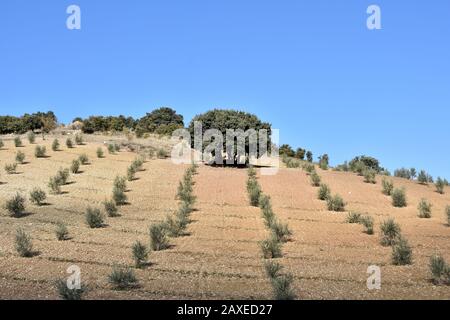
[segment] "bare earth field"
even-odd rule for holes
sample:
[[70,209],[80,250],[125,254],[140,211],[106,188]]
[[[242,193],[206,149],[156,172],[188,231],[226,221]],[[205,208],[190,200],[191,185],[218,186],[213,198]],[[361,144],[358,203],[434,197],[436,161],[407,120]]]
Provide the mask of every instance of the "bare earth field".
[[[137,154],[125,150],[111,156],[104,147],[105,158],[96,158],[96,149],[104,143],[98,139],[88,140],[87,144],[68,150],[60,138],[61,151],[51,152],[52,137],[45,141],[39,138],[36,145],[46,145],[49,158],[34,159],[34,146],[23,140],[25,147],[19,149],[26,154],[26,164],[18,166],[18,175],[5,175],[4,164],[14,162],[16,151],[12,141],[5,140],[5,146],[0,152],[0,205],[19,191],[27,197],[34,187],[40,187],[48,192],[47,183],[60,167],[69,167],[73,159],[86,152],[91,164],[82,167],[82,173],[70,177],[70,184],[63,187],[64,195],[48,195],[48,206],[38,207],[27,201],[27,215],[21,218],[10,218],[5,209],[0,208],[0,299],[59,299],[53,281],[67,277],[66,269],[74,264],[81,268],[83,282],[89,285],[86,299],[268,299],[272,297],[271,286],[265,272],[258,242],[267,237],[260,210],[249,206],[246,191],[247,170],[201,166],[196,177],[195,193],[198,198],[188,236],[171,240],[172,247],[168,250],[150,253],[151,266],[143,270],[135,270],[140,282],[140,288],[126,291],[113,291],[106,280],[114,264],[133,265],[131,247],[135,241],[149,242],[148,229],[153,222],[159,222],[179,207],[175,197],[178,184],[187,166],[175,166],[170,160],[150,159],[144,164],[145,171],[137,173],[138,180],[129,183],[127,195],[130,203],[120,209],[120,217],[107,219],[107,228],[90,230],[85,223],[84,212],[88,206],[102,208],[102,202],[111,196],[115,175],[123,175]],[[326,210],[325,203],[317,199],[317,189],[311,186],[307,175],[301,169],[281,169],[277,175],[259,177],[264,193],[271,196],[275,212],[281,220],[288,223],[293,232],[292,241],[284,245],[281,263],[294,277],[294,289],[299,299],[450,299],[450,287],[431,284],[428,264],[430,256],[438,251],[450,262],[450,227],[446,225],[445,206],[450,204],[450,189],[443,195],[436,193],[433,186],[423,186],[413,182],[394,178],[396,186],[403,186],[407,189],[408,207],[400,209],[392,207],[390,198],[381,193],[380,176],[376,185],[365,184],[362,178],[353,174],[318,170],[324,182],[345,199],[348,211],[355,210],[372,215],[375,219],[375,235],[364,234],[361,226],[345,223],[347,213],[332,213]],[[389,217],[394,217],[412,246],[414,262],[412,266],[392,266],[391,261],[391,248],[379,245],[379,224]],[[14,248],[14,235],[19,226],[32,235],[34,247],[40,253],[32,258],[20,258]],[[366,285],[369,265],[379,265],[382,271],[382,289],[369,291]],[[433,204],[432,219],[420,219],[417,215],[417,205],[423,196]],[[54,230],[58,220],[68,224],[71,239],[63,242],[56,241]]]

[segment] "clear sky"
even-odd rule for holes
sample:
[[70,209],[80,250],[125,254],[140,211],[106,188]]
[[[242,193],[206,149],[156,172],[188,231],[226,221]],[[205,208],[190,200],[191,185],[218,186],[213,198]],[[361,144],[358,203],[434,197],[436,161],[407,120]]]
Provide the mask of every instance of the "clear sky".
[[[170,106],[190,120],[194,115],[216,107],[239,109],[255,113],[280,130],[281,142],[310,149],[317,155],[328,152],[333,165],[360,154],[374,155],[389,169],[405,166],[428,170],[432,175],[442,175],[450,179],[450,1],[350,0],[269,0],[71,0],[2,0],[0,6],[0,114],[19,115],[26,112],[54,110],[60,121],[67,123],[77,116],[121,114],[139,117],[160,106]],[[66,25],[66,8],[71,4],[79,5],[82,11],[81,30],[67,30]],[[367,30],[367,7],[372,4],[380,5],[382,14],[382,30]]]

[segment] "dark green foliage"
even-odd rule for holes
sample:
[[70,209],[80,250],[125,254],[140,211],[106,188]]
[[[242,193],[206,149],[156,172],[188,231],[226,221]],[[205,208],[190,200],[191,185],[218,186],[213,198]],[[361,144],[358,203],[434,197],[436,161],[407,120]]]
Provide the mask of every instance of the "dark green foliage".
[[361,161],[359,161],[354,164],[353,163],[352,168],[351,166],[353,172],[357,173],[359,176],[363,176],[365,171],[368,169],[366,165]]
[[296,159],[303,160],[305,159],[306,151],[305,149],[299,148],[296,151],[295,156],[294,156]]
[[275,215],[272,209],[272,207],[270,197],[263,194],[261,194],[259,201],[259,207],[261,208],[262,216],[265,222],[266,227],[268,228],[272,228],[272,226],[275,222]]
[[429,266],[432,277],[432,280],[435,285],[450,285],[450,265],[448,265],[444,259],[440,254],[436,254],[431,257]]
[[176,111],[170,108],[164,107],[153,111],[142,118],[138,121],[137,128],[143,132],[155,133],[165,135],[171,135],[174,130],[179,129],[184,127],[183,116],[176,113]]
[[83,128],[82,126],[83,133],[91,134],[97,132],[109,132],[107,131],[116,132],[121,132],[127,129],[129,130],[134,129],[136,125],[136,121],[131,117],[125,117],[121,115],[117,117],[110,116],[106,117],[100,116],[92,116],[87,119],[81,121],[83,124]]
[[263,254],[263,258],[268,259],[280,258],[282,255],[281,244],[276,237],[272,234],[269,238],[260,242],[260,246]]
[[102,228],[104,225],[104,217],[100,210],[89,207],[88,207],[86,211],[85,217],[87,225],[91,228],[93,229],[98,228]]
[[392,192],[391,196],[392,198],[392,202],[394,207],[402,208],[407,206],[407,202],[405,189],[395,188]]
[[133,244],[132,249],[132,254],[135,264],[136,268],[142,268],[147,264],[148,258],[148,253],[149,253],[147,248],[145,245],[138,241],[137,241]]
[[427,201],[426,199],[422,198],[418,206],[419,215],[417,215],[421,218],[431,218],[431,212],[432,204]]
[[382,233],[381,244],[384,246],[392,246],[397,243],[399,238],[400,238],[401,233],[401,229],[399,225],[391,218],[390,218],[382,223],[380,228]]
[[69,148],[73,148],[73,143],[71,139],[69,138],[67,138],[66,141],[66,146]]
[[109,144],[107,148],[108,148],[108,153],[111,154],[115,154],[116,150],[114,145],[113,144]]
[[356,157],[349,162],[349,167],[351,171],[355,172],[362,173],[361,168],[366,168],[375,170],[376,174],[384,170],[380,165],[380,162],[376,158],[368,156],[363,155],[361,156]]
[[330,196],[327,200],[327,207],[329,211],[331,211],[340,212],[345,210],[345,203],[341,196],[337,194],[334,196]]
[[16,194],[16,195],[10,199],[6,201],[4,207],[8,212],[11,217],[19,217],[23,215],[25,210],[25,204],[26,200],[25,199],[21,194],[17,193]]
[[398,266],[408,265],[412,264],[412,250],[408,242],[405,238],[401,237],[399,237],[398,241],[393,245],[392,250],[392,261],[394,265],[400,265]]
[[167,216],[165,222],[164,221],[165,226],[168,236],[173,237],[179,237],[184,235],[186,229],[189,222],[189,220],[186,215],[169,216],[171,215]]
[[108,280],[115,290],[125,290],[134,288],[138,286],[138,281],[133,270],[127,267],[122,267],[115,265],[111,273],[108,277]]
[[55,284],[57,290],[59,295],[62,300],[71,301],[77,301],[82,300],[82,299],[83,294],[88,290],[85,286],[81,285],[81,288],[77,289],[78,288],[70,289],[68,288],[67,281],[60,279]]
[[119,217],[118,210],[115,200],[108,200],[103,203],[105,210],[105,211],[109,217]]
[[56,224],[55,234],[58,241],[63,241],[68,240],[69,236],[69,232],[66,225],[64,223],[60,222]]
[[47,133],[55,127],[56,127],[57,119],[53,112],[50,111],[45,113],[41,112],[31,114],[26,114],[21,117],[5,116],[0,116],[0,134],[22,134],[27,132],[36,130],[40,130]]
[[124,192],[126,191],[127,183],[125,177],[116,176],[115,180],[114,181],[114,187]]
[[346,222],[352,224],[357,224],[361,222],[361,213],[354,212],[350,212],[347,217]]
[[331,191],[328,185],[324,184],[321,184],[319,189],[318,192],[318,199],[321,200],[325,201],[326,200],[330,197],[331,193]]
[[280,156],[293,157],[295,156],[295,153],[291,146],[287,144],[284,144],[280,146],[279,150],[279,154]]
[[169,242],[167,236],[167,232],[166,225],[163,223],[158,223],[160,224],[155,224],[151,225],[149,230],[150,238],[150,246],[153,251],[159,251],[167,249],[169,246]]
[[58,139],[54,139],[52,143],[52,150],[54,151],[58,151],[60,146],[59,140]]
[[39,206],[43,205],[45,200],[46,200],[46,194],[42,189],[38,188],[34,188],[30,193],[30,201],[34,204],[38,205]]
[[313,153],[311,151],[307,151],[306,155],[307,159],[308,162],[312,163],[313,161]]
[[20,229],[18,229],[15,236],[15,248],[18,253],[21,257],[32,257],[34,252],[33,251],[32,239],[31,238],[24,230]]
[[70,170],[73,174],[77,174],[79,173],[80,165],[80,161],[75,159],[75,160],[72,161],[72,164]]
[[388,181],[387,179],[383,178],[382,183],[382,192],[384,195],[391,196],[394,188],[394,184],[392,180]]

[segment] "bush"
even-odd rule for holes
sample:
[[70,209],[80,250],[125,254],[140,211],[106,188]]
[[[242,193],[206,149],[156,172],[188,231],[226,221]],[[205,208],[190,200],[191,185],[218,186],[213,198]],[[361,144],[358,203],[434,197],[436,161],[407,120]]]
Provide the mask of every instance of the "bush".
[[445,211],[447,216],[447,221],[449,227],[450,225],[450,206],[446,206],[446,207]]
[[108,276],[108,280],[111,285],[117,290],[124,290],[134,288],[138,286],[138,281],[135,275],[133,270],[127,267],[120,267],[115,265],[113,268],[112,273]]
[[121,146],[119,144],[115,143],[114,146],[115,152],[120,152],[121,148]]
[[124,192],[126,191],[127,183],[125,177],[117,176],[116,177],[114,181],[114,188],[116,188]]
[[347,217],[346,222],[352,224],[357,224],[361,222],[361,213],[351,212],[349,212]]
[[34,204],[38,205],[39,206],[43,205],[43,204],[46,199],[46,194],[42,189],[38,188],[34,188],[30,193],[30,201]]
[[35,143],[36,135],[35,136],[34,132],[29,132],[27,135],[28,140],[30,144],[34,144]]
[[432,280],[435,285],[439,285],[443,284],[448,285],[450,284],[450,266],[447,264],[442,256],[438,254],[439,255],[433,255],[430,259],[430,263],[429,265],[432,277]]
[[0,139],[0,148],[1,150],[4,146],[4,143],[2,139]]
[[116,205],[121,206],[126,204],[127,202],[127,197],[124,191],[121,189],[115,186],[113,189],[113,199]]
[[372,217],[370,216],[362,216],[360,219],[360,224],[362,224],[365,228],[365,233],[369,234],[370,235],[374,234],[374,228],[373,230],[374,225],[374,221]]
[[71,139],[69,138],[67,138],[66,141],[66,145],[69,149],[72,148],[73,148],[73,143]]
[[320,177],[315,170],[314,173],[313,171],[310,177],[311,183],[311,185],[315,187],[319,187],[321,182],[321,178]]
[[324,184],[321,184],[319,189],[318,192],[318,199],[321,200],[325,201],[326,200],[330,197],[331,193],[331,191],[328,185]]
[[61,184],[59,185],[66,185],[68,181],[69,175],[70,177],[70,172],[68,168],[64,169],[60,168],[57,173],[56,176],[57,181]]
[[445,183],[444,180],[439,177],[438,177],[435,184],[436,190],[438,193],[443,194],[444,194]]
[[272,283],[274,295],[274,299],[277,300],[293,300],[295,299],[295,295],[292,290],[291,287],[293,279],[292,275],[290,275],[282,274],[272,280]]
[[108,146],[108,150],[109,154],[115,154],[115,146],[113,144],[109,144]]
[[274,221],[276,222],[271,223],[270,227],[272,231],[274,237],[280,242],[287,242],[292,234],[292,231],[289,229],[288,224],[284,224],[278,221]]
[[272,207],[270,197],[263,194],[261,194],[259,202],[259,207],[261,208],[262,216],[265,221],[265,224],[267,228],[272,228],[272,226],[275,222],[275,215],[272,209]]
[[325,154],[319,157],[319,167],[323,170],[328,170],[329,166],[329,158],[328,154]]
[[366,168],[363,172],[364,180],[364,182],[374,184],[376,184],[376,172],[375,170]]
[[15,164],[6,164],[4,168],[7,174],[11,175],[12,174],[16,174],[17,164],[18,163],[13,163]]
[[164,149],[159,149],[157,152],[157,158],[160,159],[166,159],[168,156],[168,152]]
[[360,161],[358,161],[354,163],[353,166],[351,165],[353,171],[359,175],[359,176],[363,176],[365,171],[367,170],[367,167],[364,162]]
[[83,136],[80,134],[76,134],[75,137],[75,143],[78,145],[83,145]]
[[136,169],[134,166],[131,166],[127,168],[127,180],[131,182],[132,181],[135,179]]
[[260,242],[260,246],[263,254],[264,259],[270,259],[279,258],[282,256],[281,245],[281,244],[276,237],[272,234],[269,238]]
[[155,251],[159,251],[167,249],[169,246],[169,244],[167,236],[167,232],[165,224],[161,223],[157,224],[155,224],[151,225],[149,230],[150,238],[150,245],[152,250]]
[[83,165],[87,165],[89,163],[89,159],[87,155],[86,154],[82,154],[78,157],[80,158],[78,159],[81,164]]
[[118,209],[115,201],[113,200],[108,200],[103,203],[106,212],[109,217],[117,217],[119,216],[118,211]]
[[256,207],[260,206],[259,205],[259,200],[262,192],[258,182],[255,178],[249,178],[248,182],[247,183],[247,188],[249,197],[250,205]]
[[56,176],[55,177],[51,177],[49,181],[48,186],[50,189],[52,194],[60,194],[62,193],[61,188],[61,183],[60,179]]
[[418,206],[419,214],[418,216],[421,218],[431,218],[431,212],[432,204],[427,201],[426,199],[422,198]]
[[382,192],[384,195],[391,196],[392,193],[394,188],[394,184],[392,180],[388,181],[387,179],[383,178],[382,183]]
[[16,233],[15,240],[15,248],[18,253],[19,253],[20,257],[32,257],[33,255],[33,249],[32,240],[30,236],[23,230],[22,229],[18,229]]
[[59,140],[58,139],[54,139],[52,143],[52,150],[54,151],[58,151],[60,146]]
[[44,146],[36,146],[35,149],[35,157],[38,158],[42,158],[46,157],[46,147]]
[[427,171],[421,170],[418,175],[418,179],[417,177],[419,183],[425,185],[427,185],[429,181],[429,175],[425,172]]
[[56,237],[58,241],[63,241],[68,240],[69,231],[68,231],[67,227],[64,223],[60,222],[58,223],[57,223],[55,231]]
[[15,147],[22,147],[23,145],[21,140],[20,137],[15,137],[14,139],[14,143]]
[[61,279],[57,281],[55,285],[58,291],[58,293],[61,299],[68,301],[77,301],[82,300],[82,299],[83,294],[88,290],[82,285],[81,284],[81,288],[77,289],[78,288],[70,289],[68,288],[67,281]]
[[394,207],[402,208],[407,206],[407,203],[405,189],[395,188],[392,192],[391,197],[392,195],[392,202]]
[[408,242],[405,238],[401,237],[400,237],[397,242],[392,248],[392,261],[394,265],[408,265],[412,264],[412,250],[408,243]]
[[186,216],[178,215],[177,217],[167,216],[165,222],[164,221],[165,227],[167,232],[170,237],[178,237],[183,236],[185,231],[188,224],[188,220]]
[[93,229],[98,228],[102,228],[104,225],[104,217],[102,213],[101,213],[99,209],[94,209],[90,207],[88,207],[85,214],[86,222],[89,227]]
[[267,261],[265,264],[265,269],[267,276],[271,279],[277,278],[280,274],[283,268],[283,266],[277,262],[273,261]]
[[23,164],[25,159],[25,154],[23,152],[19,151],[18,151],[16,155],[15,161],[17,162],[15,163]]
[[102,158],[104,157],[104,153],[102,148],[100,146],[99,149],[98,147],[96,151],[97,157],[98,158]]
[[306,163],[303,167],[303,169],[308,173],[306,174],[310,174],[314,172],[315,172],[315,166],[311,163]]
[[392,246],[397,243],[401,235],[401,229],[399,225],[392,219],[390,218],[382,223],[380,228],[382,233],[381,244],[381,245],[386,246]]
[[80,165],[80,161],[75,159],[75,160],[72,161],[72,164],[70,170],[73,174],[77,174],[79,173]]
[[8,212],[11,217],[19,217],[23,215],[25,210],[25,203],[26,201],[24,197],[18,193],[15,196],[8,200],[6,202],[4,207]]
[[337,194],[333,197],[334,196],[330,196],[327,200],[327,207],[329,211],[331,211],[340,212],[345,211],[345,203],[341,196]]
[[133,246],[132,249],[132,253],[136,268],[142,268],[147,264],[148,256],[148,250],[146,246],[140,242],[136,241]]

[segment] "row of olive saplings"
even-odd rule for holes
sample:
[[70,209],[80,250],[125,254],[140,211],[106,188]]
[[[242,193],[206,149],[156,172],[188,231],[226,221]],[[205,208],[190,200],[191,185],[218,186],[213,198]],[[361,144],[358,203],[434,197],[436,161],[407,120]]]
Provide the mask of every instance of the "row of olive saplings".
[[[381,224],[380,229],[382,234],[381,243],[384,246],[392,246],[392,263],[395,265],[407,265],[412,264],[412,250],[408,242],[405,237],[401,235],[400,226],[391,218]],[[345,203],[340,195],[331,196],[331,191],[328,185],[321,183],[321,178],[317,173],[314,166],[312,165],[305,168],[310,176],[312,186],[319,187],[318,195],[318,199],[327,201],[328,210],[340,212],[345,210]],[[450,283],[450,266],[447,265],[443,257],[439,254],[430,258],[430,269],[434,283]],[[405,189],[401,188],[394,188],[394,183],[383,178],[382,183],[382,193],[392,197],[392,205],[399,208],[406,207],[407,203]],[[365,228],[365,234],[374,235],[374,219],[370,216],[355,212],[349,212],[346,222],[351,223],[355,223],[362,224]],[[418,206],[418,216],[421,218],[431,218],[431,204],[422,198]],[[446,213],[448,221],[448,226],[450,226],[450,206],[446,206]],[[376,183],[376,180],[366,179],[366,183]]]
[[274,299],[281,300],[291,300],[295,299],[295,294],[291,288],[293,277],[291,274],[283,272],[283,266],[279,263],[273,260],[282,257],[282,245],[288,241],[292,235],[292,233],[287,224],[280,222],[273,211],[270,196],[264,195],[257,179],[257,174],[254,168],[250,167],[248,171],[247,190],[249,195],[250,205],[260,208],[264,220],[265,226],[270,232],[269,238],[262,241],[260,244],[264,259],[272,259],[264,263],[265,267],[266,273],[270,280],[273,290]]

